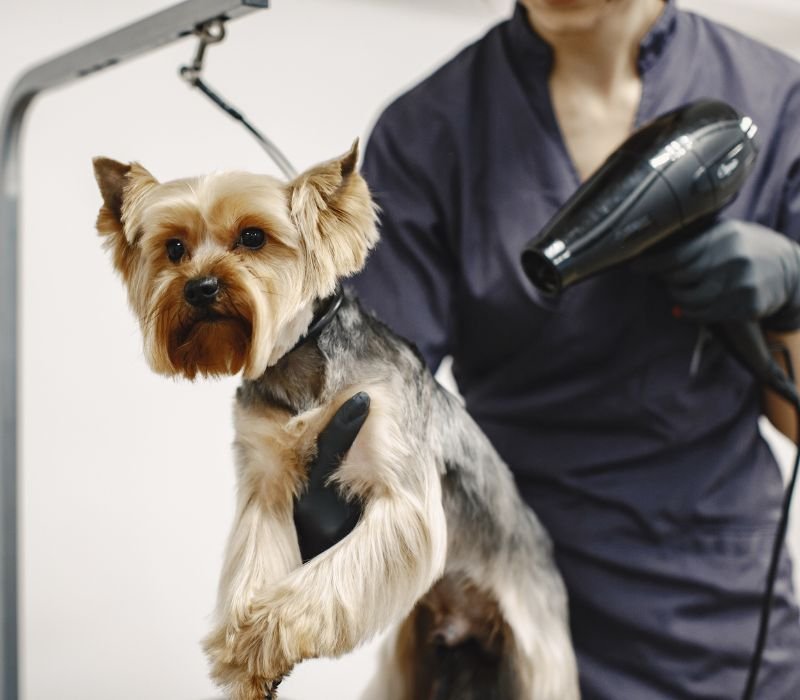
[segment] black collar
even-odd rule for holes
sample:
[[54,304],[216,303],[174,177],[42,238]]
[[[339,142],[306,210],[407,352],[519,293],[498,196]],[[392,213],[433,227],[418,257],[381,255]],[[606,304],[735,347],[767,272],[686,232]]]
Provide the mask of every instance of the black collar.
[[309,326],[305,334],[299,338],[295,345],[285,354],[289,354],[308,341],[317,338],[333,319],[341,306],[344,296],[341,286],[338,286],[331,296],[321,302],[319,307],[315,313]]

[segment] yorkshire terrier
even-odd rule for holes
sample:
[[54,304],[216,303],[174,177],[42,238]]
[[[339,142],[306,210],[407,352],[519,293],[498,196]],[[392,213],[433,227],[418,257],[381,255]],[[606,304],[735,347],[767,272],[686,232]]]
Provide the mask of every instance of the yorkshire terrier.
[[[340,656],[399,622],[367,697],[377,700],[466,699],[575,700],[579,697],[576,664],[570,638],[565,588],[553,562],[550,540],[532,511],[521,501],[507,467],[456,398],[439,386],[414,348],[364,311],[350,292],[339,292],[341,280],[359,271],[377,240],[376,213],[366,182],[357,171],[357,142],[347,154],[310,169],[289,183],[264,175],[232,172],[160,183],[139,163],[124,164],[102,157],[93,162],[103,202],[96,225],[123,280],[143,334],[145,355],[155,373],[188,378],[243,374],[234,411],[238,489],[236,515],[224,560],[213,629],[204,642],[213,678],[236,700],[272,698],[278,682],[302,659]],[[293,504],[305,486],[318,435],[342,404],[359,391],[371,397],[369,417],[331,481],[344,498],[360,500],[364,512],[355,528],[339,542],[303,565],[293,518]],[[323,329],[307,336],[310,325],[325,317]]]

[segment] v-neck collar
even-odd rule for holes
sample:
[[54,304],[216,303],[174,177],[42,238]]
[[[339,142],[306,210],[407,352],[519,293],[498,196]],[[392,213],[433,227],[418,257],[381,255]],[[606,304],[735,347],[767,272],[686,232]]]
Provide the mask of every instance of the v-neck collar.
[[[571,177],[576,187],[583,182],[569,152],[552,104],[548,80],[553,60],[553,49],[535,30],[529,21],[527,10],[518,2],[513,15],[504,27],[506,50],[514,73],[534,111],[539,113],[544,125],[556,135]],[[634,127],[639,127],[648,114],[651,98],[647,86],[647,73],[656,66],[667,51],[675,34],[677,11],[674,0],[665,0],[663,10],[640,42],[637,63],[642,82],[642,92],[635,116]]]
[[[540,84],[542,72],[549,73],[552,66],[553,56],[553,49],[535,30],[529,21],[526,9],[518,2],[514,12],[506,27],[507,44],[512,60],[518,69],[518,73],[528,89],[533,89],[535,85]],[[665,0],[663,10],[640,43],[637,65],[642,76],[657,63],[668,47],[675,28],[677,12],[674,0]]]

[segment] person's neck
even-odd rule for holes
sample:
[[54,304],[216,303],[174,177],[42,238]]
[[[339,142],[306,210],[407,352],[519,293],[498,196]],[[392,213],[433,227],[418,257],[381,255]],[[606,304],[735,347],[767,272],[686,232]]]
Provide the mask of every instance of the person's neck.
[[554,58],[552,79],[578,85],[603,93],[610,92],[619,82],[638,76],[637,61],[640,43],[664,8],[664,0],[617,0],[616,6],[600,15],[592,22],[558,30],[537,24],[535,16],[529,12],[529,20],[536,31],[552,47]]

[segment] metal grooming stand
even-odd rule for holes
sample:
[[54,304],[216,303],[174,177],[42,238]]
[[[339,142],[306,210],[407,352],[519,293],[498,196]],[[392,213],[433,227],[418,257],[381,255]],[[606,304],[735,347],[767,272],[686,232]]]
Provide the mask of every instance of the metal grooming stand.
[[187,0],[31,68],[18,78],[3,107],[0,148],[0,582],[2,598],[0,602],[0,700],[19,700],[18,646],[18,599],[17,588],[18,566],[18,521],[17,492],[18,484],[17,417],[18,395],[17,375],[18,361],[18,216],[20,193],[20,139],[24,117],[33,99],[41,92],[64,85],[192,34],[197,28],[215,19],[228,20],[246,15],[256,9],[269,7],[269,0]]

